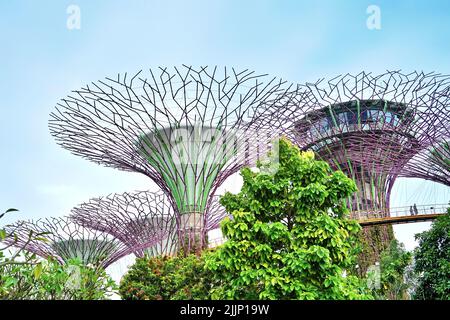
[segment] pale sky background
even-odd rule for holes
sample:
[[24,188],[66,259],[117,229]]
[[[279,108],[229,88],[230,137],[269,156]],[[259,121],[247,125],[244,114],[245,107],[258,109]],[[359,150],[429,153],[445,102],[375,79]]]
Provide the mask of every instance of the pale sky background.
[[[68,214],[71,208],[93,197],[111,193],[138,190],[156,190],[155,184],[145,176],[103,167],[73,155],[55,143],[47,127],[49,116],[59,99],[90,82],[122,72],[133,73],[143,68],[186,64],[231,66],[250,69],[298,83],[363,71],[378,73],[390,69],[433,71],[450,74],[450,1],[363,1],[212,1],[101,1],[83,0],[61,1],[1,1],[0,5],[0,153],[0,210],[12,207],[20,208],[20,213],[8,216],[2,223],[9,223],[15,220]],[[393,206],[416,204],[447,203],[450,198],[449,188],[422,181],[401,179],[395,186],[391,201]],[[429,222],[395,226],[396,235],[410,250],[415,246],[414,234],[428,228]],[[366,25],[368,5],[378,5],[381,11],[381,30],[369,30]],[[81,9],[81,30],[69,30],[66,26],[68,6],[74,4]],[[239,177],[230,179],[222,189],[238,191],[240,185]]]

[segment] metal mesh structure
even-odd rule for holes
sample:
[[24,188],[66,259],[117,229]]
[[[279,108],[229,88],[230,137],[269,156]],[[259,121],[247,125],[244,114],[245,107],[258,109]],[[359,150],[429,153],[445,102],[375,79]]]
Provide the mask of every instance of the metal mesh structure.
[[178,214],[179,231],[204,229],[202,216],[214,191],[226,178],[244,166],[254,164],[259,155],[265,155],[277,133],[272,130],[258,130],[253,126],[260,114],[258,107],[274,105],[287,89],[283,81],[246,70],[225,69],[203,67],[197,68],[183,66],[179,68],[151,70],[147,73],[139,72],[131,77],[118,75],[116,79],[108,78],[76,91],[59,103],[49,122],[50,131],[60,145],[74,153],[97,163],[123,170],[139,172],[149,176],[167,194]]
[[34,221],[19,221],[14,224],[6,226],[5,229],[10,236],[3,241],[10,245],[30,251],[44,258],[53,257],[57,259],[60,263],[64,263],[73,258],[78,258],[85,264],[94,264],[105,268],[122,257],[133,252],[127,246],[120,241],[103,232],[98,231],[75,224],[67,217],[60,218],[51,218],[41,219]]
[[222,206],[219,201],[220,200],[220,196],[214,195],[212,197],[206,212],[207,212],[207,216],[205,220],[205,226],[206,231],[209,231],[220,228],[220,224],[222,220],[226,217],[231,217],[231,215],[230,214],[226,212],[225,207]]
[[[298,86],[296,90],[285,96],[284,101],[276,107],[270,106],[266,124],[283,128],[284,133],[304,150],[312,149],[319,158],[326,161],[335,169],[340,169],[357,182],[358,191],[348,204],[354,216],[369,215],[388,211],[390,194],[394,181],[408,162],[421,152],[426,150],[448,131],[449,117],[450,77],[436,74],[413,73],[405,74],[398,71],[393,71],[378,75],[363,72],[356,75],[346,75],[337,77],[325,82],[321,80],[317,82]],[[426,167],[430,167],[431,163],[421,163]]]
[[421,151],[408,162],[401,172],[401,176],[407,177],[420,178],[444,184],[445,186],[450,186],[450,137],[448,140],[440,141],[426,149]]
[[[74,208],[70,217],[74,222],[89,228],[105,232],[120,240],[132,249],[136,248],[135,254],[142,257],[146,251],[149,256],[166,255],[172,255],[178,251],[178,237],[175,211],[166,195],[162,192],[155,193],[143,191],[129,193],[113,194],[103,197],[95,198]],[[224,208],[218,204],[217,197],[214,197],[211,205],[206,211],[204,218],[205,232],[217,227],[219,222],[226,216]]]

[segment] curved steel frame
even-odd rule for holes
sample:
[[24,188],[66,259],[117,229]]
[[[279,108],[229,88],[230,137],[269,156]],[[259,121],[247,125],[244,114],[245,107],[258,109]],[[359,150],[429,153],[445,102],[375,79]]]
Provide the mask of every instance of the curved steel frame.
[[[93,198],[88,202],[74,208],[70,217],[74,222],[89,228],[105,232],[117,238],[131,248],[139,248],[134,252],[138,256],[143,256],[145,252],[151,255],[170,255],[175,253],[178,248],[178,238],[175,212],[167,196],[162,192],[155,193],[143,191],[128,193],[112,194],[105,197]],[[218,202],[218,198],[214,197],[204,216],[205,232],[218,227],[218,223],[227,215],[224,209]]]
[[272,139],[279,135],[272,129],[266,131],[253,126],[260,115],[259,107],[273,105],[287,90],[283,81],[246,70],[225,69],[202,67],[195,69],[188,65],[180,68],[151,70],[146,74],[139,72],[131,77],[118,75],[116,79],[108,78],[76,91],[59,103],[49,122],[50,131],[60,145],[74,153],[97,163],[123,170],[139,172],[148,176],[166,193],[177,212],[180,237],[192,236],[189,230],[204,229],[202,216],[218,186],[228,177],[244,166],[254,164],[259,155],[264,155],[271,146]]
[[421,151],[407,163],[400,174],[403,177],[421,178],[427,180],[438,182],[450,187],[450,137],[445,140],[439,141],[428,148]]
[[[389,71],[378,76],[363,72],[356,75],[347,75],[336,77],[326,82],[322,81],[300,85],[275,106],[270,106],[266,112],[265,125],[278,127],[302,149],[312,149],[322,159],[328,162],[333,168],[342,170],[357,182],[358,191],[353,199],[349,199],[351,211],[371,215],[389,208],[389,196],[395,180],[402,172],[408,162],[421,152],[426,150],[448,132],[450,109],[449,105],[450,77],[432,73],[426,74],[417,72],[406,74],[396,71]],[[421,165],[430,167],[430,162]]]
[[74,223],[67,217],[61,217],[59,218],[51,218],[23,221],[19,221],[11,225],[5,227],[6,232],[9,236],[5,238],[4,242],[15,247],[24,249],[34,253],[44,258],[53,257],[57,259],[61,264],[72,258],[80,258],[84,264],[94,264],[105,268],[119,259],[133,252],[128,247],[120,241],[103,232],[97,231],[90,228],[86,228]]

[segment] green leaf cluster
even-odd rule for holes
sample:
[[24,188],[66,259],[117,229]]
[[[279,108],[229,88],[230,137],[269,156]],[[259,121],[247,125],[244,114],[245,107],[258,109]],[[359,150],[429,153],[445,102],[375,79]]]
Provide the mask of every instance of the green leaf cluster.
[[181,255],[172,257],[162,256],[137,258],[135,263],[128,271],[121,280],[120,285],[119,292],[122,298],[126,300],[185,300],[208,299],[211,286],[211,272],[205,269],[203,257],[192,254],[185,256]]
[[104,269],[93,266],[87,266],[82,264],[80,260],[75,259],[69,261],[65,264],[61,264],[56,260],[51,258],[44,260],[39,260],[34,258],[33,263],[19,264],[10,264],[0,269],[0,299],[17,300],[86,300],[101,300],[110,298],[117,288],[116,284],[106,273]]
[[[219,299],[359,299],[370,298],[360,280],[354,276],[345,274],[346,269],[354,265],[358,246],[357,237],[360,227],[356,222],[347,218],[348,213],[344,200],[357,190],[355,183],[339,171],[333,172],[326,162],[315,160],[313,152],[302,152],[286,139],[280,139],[279,144],[277,166],[270,162],[258,163],[256,172],[246,168],[241,171],[243,186],[239,194],[226,193],[221,199],[221,203],[233,217],[222,222],[221,227],[227,241],[214,252],[206,254],[206,268],[211,271],[216,285],[212,290],[212,297]],[[274,167],[278,170],[268,170]]]
[[416,239],[419,244],[414,253],[414,271],[418,277],[418,282],[413,297],[414,299],[435,300],[450,300],[450,208],[446,214],[436,219],[433,223],[430,230],[421,233],[416,235]]

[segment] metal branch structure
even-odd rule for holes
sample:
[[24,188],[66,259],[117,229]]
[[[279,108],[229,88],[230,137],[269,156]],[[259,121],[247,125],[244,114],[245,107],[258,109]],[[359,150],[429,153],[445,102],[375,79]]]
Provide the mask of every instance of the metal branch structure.
[[[341,170],[357,182],[358,191],[349,202],[350,210],[356,212],[374,213],[389,208],[389,197],[394,182],[408,162],[415,156],[437,142],[448,129],[450,109],[450,77],[436,74],[413,73],[405,74],[398,71],[393,71],[378,75],[363,72],[356,75],[345,75],[334,78],[327,82],[321,81],[298,86],[296,90],[287,95],[282,103],[276,109],[270,108],[272,115],[276,115],[278,126],[283,127],[284,134],[293,140],[303,150],[313,150],[319,158],[326,161],[335,169]],[[431,165],[424,162],[425,167]]]
[[220,200],[220,196],[216,195],[212,196],[212,197],[206,212],[205,227],[205,231],[209,231],[220,228],[220,224],[225,217],[230,217],[231,219],[231,215],[226,211],[225,207],[222,206],[219,201]]
[[[146,253],[150,256],[169,255],[175,254],[178,249],[178,241],[176,213],[166,195],[162,192],[153,193],[146,191],[138,191],[121,194],[112,194],[105,197],[94,198],[73,209],[70,218],[76,223],[86,227],[105,232],[120,240],[132,249],[135,249],[135,255],[142,256]],[[218,227],[218,223],[227,215],[224,209],[218,202],[218,198],[214,197],[210,207],[206,211],[204,218],[205,232]]]
[[420,178],[443,184],[450,187],[450,137],[446,140],[440,141],[426,149],[421,151],[408,162],[401,172],[401,176],[407,177]]
[[75,224],[68,217],[61,217],[59,218],[49,218],[36,220],[20,221],[5,227],[6,232],[11,236],[5,238],[4,242],[15,247],[24,249],[34,253],[44,258],[55,257],[62,265],[71,259],[78,258],[85,264],[93,264],[105,268],[122,257],[132,253],[129,247],[120,241],[103,232],[98,231]]
[[[315,83],[299,84],[296,89],[285,96],[283,101],[274,106],[270,106],[266,112],[265,125],[278,127],[303,150],[313,150],[318,158],[328,162],[332,168],[341,170],[356,182],[358,190],[348,203],[353,218],[368,218],[382,214],[389,215],[389,199],[394,182],[408,163],[421,152],[425,152],[448,131],[450,110],[450,77],[432,73],[427,74],[416,72],[405,74],[399,71],[389,71],[383,74],[377,75],[362,72],[355,75],[348,74],[336,77],[328,81],[320,80]],[[375,236],[385,242],[394,235],[387,229]],[[428,171],[433,165],[427,158],[419,163]]]
[[266,154],[277,134],[274,130],[258,130],[253,125],[261,114],[259,107],[274,105],[286,91],[285,82],[265,75],[258,75],[251,71],[243,70],[183,66],[139,72],[130,77],[126,74],[94,83],[74,92],[59,103],[49,122],[50,131],[60,145],[75,154],[100,164],[124,170],[143,173],[154,181],[168,196],[177,213],[179,236],[191,243],[198,230],[204,230],[203,215],[217,187],[228,177],[244,166],[254,164],[258,157]]

